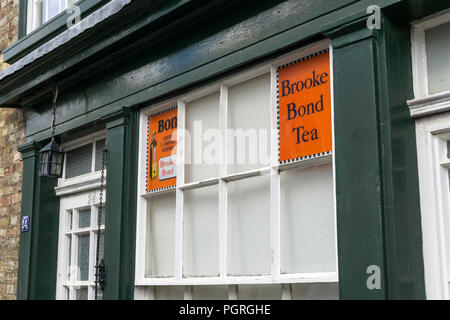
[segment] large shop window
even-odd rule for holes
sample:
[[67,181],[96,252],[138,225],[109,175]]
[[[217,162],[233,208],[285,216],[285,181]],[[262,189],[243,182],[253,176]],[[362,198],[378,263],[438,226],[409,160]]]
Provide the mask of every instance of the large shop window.
[[338,288],[333,154],[332,149],[332,114],[330,53],[327,46],[316,46],[223,80],[143,111],[141,115],[140,155],[136,266],[136,290],[144,293],[136,298],[168,299],[338,299]]
[[426,292],[428,299],[450,299],[450,235],[448,231],[450,227],[450,12],[448,10],[412,23],[412,46],[414,86],[415,99],[408,101],[411,115],[416,121],[416,132],[418,159],[423,239],[424,265]]

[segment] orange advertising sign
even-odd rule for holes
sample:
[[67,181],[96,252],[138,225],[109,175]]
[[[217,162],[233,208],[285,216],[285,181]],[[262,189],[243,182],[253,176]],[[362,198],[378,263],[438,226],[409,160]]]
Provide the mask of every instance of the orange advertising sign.
[[279,133],[279,157],[280,163],[318,156],[330,153],[332,149],[331,97],[330,84],[331,86],[329,54],[328,49],[277,68],[278,92],[277,96],[279,117],[278,123]]
[[149,116],[148,120],[147,153],[147,192],[167,189],[176,185],[176,148],[177,142],[175,137],[177,126],[177,106],[172,108]]

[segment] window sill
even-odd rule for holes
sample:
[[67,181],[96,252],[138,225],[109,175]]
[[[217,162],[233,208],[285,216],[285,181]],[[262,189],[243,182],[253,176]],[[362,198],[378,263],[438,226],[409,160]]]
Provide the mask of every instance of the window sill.
[[136,280],[135,285],[138,286],[152,286],[161,285],[165,286],[170,285],[230,285],[253,284],[272,284],[295,283],[319,283],[338,282],[338,276],[337,272],[318,272],[316,273],[284,274],[277,276],[268,275],[262,276],[237,276],[215,277],[185,277],[180,279],[172,277],[168,278],[147,278]]
[[[56,196],[64,196],[76,193],[92,190],[100,188],[101,172],[92,173],[78,177],[66,180],[59,179],[61,180],[57,187],[55,187]],[[105,182],[106,180],[106,173],[105,175]],[[106,183],[103,185],[106,186]]]
[[[4,52],[4,63],[12,64],[51,39],[68,29],[67,28],[66,21],[70,15],[67,11],[63,11],[48,22],[28,34],[9,47]],[[77,4],[80,8],[82,18],[83,18],[104,4],[111,0],[81,0]]]
[[407,102],[410,109],[410,113],[412,118],[418,118],[448,111],[450,111],[450,91],[447,91],[422,98],[411,100]]

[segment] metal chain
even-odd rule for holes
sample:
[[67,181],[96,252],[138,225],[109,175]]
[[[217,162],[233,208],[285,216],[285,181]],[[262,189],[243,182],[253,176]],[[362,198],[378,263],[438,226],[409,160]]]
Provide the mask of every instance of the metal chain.
[[100,238],[101,226],[101,221],[103,210],[103,199],[104,179],[105,161],[106,147],[102,153],[102,165],[100,183],[99,206],[97,220],[98,228],[97,235],[96,258],[96,262],[95,269],[96,267],[95,278],[95,300],[99,299],[98,298],[98,289],[99,283],[102,287],[101,288],[103,292],[103,290],[106,283],[106,279],[102,278],[106,276],[106,272],[103,257],[101,263],[99,263]]
[[53,141],[54,139],[55,134],[55,130],[56,124],[55,126],[56,118],[56,103],[58,95],[58,86],[56,85],[54,90],[53,97],[53,102],[52,119],[51,127],[52,133],[51,137]]

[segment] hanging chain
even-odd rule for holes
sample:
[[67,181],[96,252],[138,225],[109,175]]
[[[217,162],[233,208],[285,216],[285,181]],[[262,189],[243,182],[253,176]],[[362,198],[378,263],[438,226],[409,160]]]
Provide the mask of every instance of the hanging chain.
[[102,165],[100,183],[99,206],[97,220],[98,227],[97,236],[96,258],[96,262],[95,269],[96,269],[95,276],[95,300],[99,299],[98,298],[98,286],[103,292],[106,285],[106,268],[104,259],[103,257],[99,263],[100,238],[101,226],[101,222],[103,211],[103,199],[104,179],[105,163],[106,147],[102,153]]
[[51,128],[52,132],[51,137],[53,141],[54,139],[55,134],[55,130],[56,124],[55,126],[56,118],[56,103],[58,95],[58,86],[56,85],[54,90],[53,97],[53,104],[52,117]]

